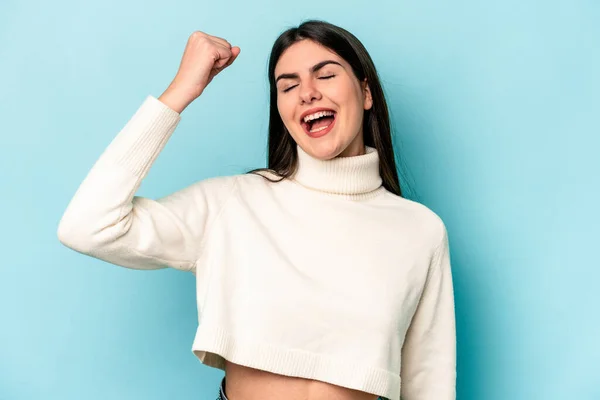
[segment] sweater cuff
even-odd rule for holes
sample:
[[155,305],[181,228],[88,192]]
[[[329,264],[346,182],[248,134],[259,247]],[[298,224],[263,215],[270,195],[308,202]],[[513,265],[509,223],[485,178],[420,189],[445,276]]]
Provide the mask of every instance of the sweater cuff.
[[105,161],[115,162],[123,166],[139,177],[144,177],[181,120],[181,115],[153,96],[148,95],[142,104],[119,133],[108,146],[103,155]]

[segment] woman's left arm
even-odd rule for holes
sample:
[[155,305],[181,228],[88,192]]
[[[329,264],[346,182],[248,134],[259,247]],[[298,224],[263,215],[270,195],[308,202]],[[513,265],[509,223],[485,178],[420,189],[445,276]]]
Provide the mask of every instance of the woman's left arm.
[[433,254],[430,265],[424,289],[417,308],[407,332],[402,350],[401,371],[401,400],[456,400],[456,333],[453,284],[449,248],[448,234],[445,226],[442,221],[441,230],[441,238]]

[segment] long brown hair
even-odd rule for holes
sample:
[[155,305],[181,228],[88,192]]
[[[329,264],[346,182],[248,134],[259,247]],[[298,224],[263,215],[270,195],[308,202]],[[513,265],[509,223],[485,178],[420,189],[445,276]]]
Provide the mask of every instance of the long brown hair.
[[[268,134],[268,168],[257,168],[246,173],[257,173],[261,171],[270,171],[281,178],[275,182],[290,177],[297,169],[297,146],[284,124],[277,109],[277,91],[274,73],[276,64],[284,51],[296,42],[307,39],[314,41],[333,51],[349,64],[358,80],[362,82],[366,78],[371,92],[373,103],[372,107],[364,112],[363,125],[364,144],[376,148],[379,154],[380,172],[385,189],[399,196],[403,196],[397,173],[391,133],[390,119],[387,104],[379,78],[372,59],[363,45],[354,35],[342,28],[327,22],[318,20],[308,20],[298,26],[284,31],[276,40],[271,51],[268,68],[268,78],[270,85],[270,110]],[[272,180],[261,174],[266,179]]]

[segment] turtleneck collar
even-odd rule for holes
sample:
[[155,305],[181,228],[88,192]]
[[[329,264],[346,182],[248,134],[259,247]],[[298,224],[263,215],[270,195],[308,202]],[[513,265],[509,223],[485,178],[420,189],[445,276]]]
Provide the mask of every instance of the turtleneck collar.
[[381,177],[379,171],[379,157],[376,148],[365,146],[366,154],[348,157],[338,157],[328,160],[320,160],[309,155],[297,144],[298,158],[298,167],[291,179],[307,188],[331,194],[344,195],[351,198],[364,198],[376,194],[383,189]]

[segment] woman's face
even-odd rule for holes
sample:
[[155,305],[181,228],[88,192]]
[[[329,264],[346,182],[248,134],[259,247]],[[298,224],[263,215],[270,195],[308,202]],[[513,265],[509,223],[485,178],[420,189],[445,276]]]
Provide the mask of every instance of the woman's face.
[[[362,128],[364,111],[370,109],[372,105],[371,94],[366,81],[361,84],[346,61],[327,48],[310,40],[303,40],[295,43],[283,52],[275,67],[275,75],[277,91],[277,107],[284,124],[297,144],[307,153],[318,159],[326,160],[339,156],[345,157],[364,154],[364,145]],[[304,117],[321,108],[325,109],[320,118],[305,122]]]

